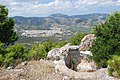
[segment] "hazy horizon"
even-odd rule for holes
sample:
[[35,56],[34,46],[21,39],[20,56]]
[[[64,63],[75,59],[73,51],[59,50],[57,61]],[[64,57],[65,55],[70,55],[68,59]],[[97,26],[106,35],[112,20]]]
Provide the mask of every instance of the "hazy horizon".
[[70,15],[62,13],[54,13],[49,15],[43,16],[18,16],[20,15],[14,16],[9,16],[12,17],[48,17],[55,14],[61,14],[69,16],[73,16],[80,15],[82,16],[83,15],[96,14],[110,14],[108,13],[91,13],[79,14],[74,15],[76,14],[72,15]]
[[5,5],[9,10],[9,16],[11,17],[16,16],[33,17],[46,17],[52,14],[60,13],[63,14],[70,15],[68,16],[75,15],[80,15],[96,13],[102,13],[109,14],[115,11],[120,11],[120,0],[0,0],[0,4]]

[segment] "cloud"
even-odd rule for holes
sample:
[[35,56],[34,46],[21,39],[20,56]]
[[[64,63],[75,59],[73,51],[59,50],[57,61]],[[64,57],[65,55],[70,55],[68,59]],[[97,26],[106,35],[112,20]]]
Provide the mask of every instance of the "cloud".
[[[66,12],[64,11],[68,12],[71,11],[75,9],[82,10],[86,10],[91,8],[102,7],[116,6],[120,6],[120,0],[115,1],[109,0],[43,0],[45,1],[41,0],[0,0],[0,4],[1,3],[5,5],[9,8],[10,14],[10,16],[20,15],[23,16],[32,16],[30,15],[35,16],[43,15],[47,14],[61,12]],[[48,2],[46,3],[41,3],[43,2]]]
[[80,9],[94,7],[92,8],[97,7],[105,7],[114,6],[118,6],[115,4],[118,4],[118,1],[115,2],[111,0],[78,0],[73,4],[77,5],[75,7]]

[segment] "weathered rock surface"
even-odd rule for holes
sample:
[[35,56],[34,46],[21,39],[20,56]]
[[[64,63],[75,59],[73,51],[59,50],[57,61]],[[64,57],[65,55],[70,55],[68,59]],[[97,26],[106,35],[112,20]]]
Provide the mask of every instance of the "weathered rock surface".
[[59,60],[65,57],[65,55],[66,57],[69,49],[70,44],[69,43],[64,46],[60,48],[56,48],[49,51],[47,57],[48,59],[53,60]]
[[80,45],[78,46],[80,46],[79,50],[82,51],[89,50],[92,45],[93,40],[97,39],[96,38],[94,34],[89,34],[85,36],[81,41]]
[[[65,62],[61,60],[62,61],[57,62],[60,64],[57,64],[57,68],[55,69],[56,66],[55,65],[53,62],[54,61],[43,60],[39,60],[41,61],[32,61],[28,62],[28,64],[23,66],[22,64],[21,66],[21,64],[16,67],[15,68],[10,70],[4,69],[0,69],[0,80],[66,80],[64,79],[73,80],[120,80],[109,76],[108,76],[106,67],[105,69],[101,69],[95,72],[77,72],[72,70],[65,66]],[[55,70],[57,70],[57,74],[56,72]]]
[[69,76],[67,77],[71,80],[73,79],[74,80],[119,80],[119,79],[112,77],[108,76],[107,69],[107,68],[96,70],[98,71],[92,72],[77,72],[72,70],[65,66],[65,64],[64,60],[60,60],[59,62],[58,60],[58,63],[55,68],[55,70],[58,70],[55,72],[60,72],[62,74],[66,76]]
[[88,59],[83,59],[82,58],[81,63],[80,62],[77,66],[77,72],[93,72],[97,70],[97,67],[95,62],[94,61],[86,60]]
[[[71,46],[70,44],[66,44],[66,45],[60,48],[53,49],[50,51],[49,52],[47,57],[51,60],[55,60],[59,61],[60,60],[64,60],[65,62],[65,66],[66,66],[70,69],[77,71],[78,70],[79,71],[84,68],[82,68],[83,66],[79,64],[81,63],[82,65],[83,63],[80,62],[82,61],[82,59],[89,57],[87,56],[92,56],[92,53],[89,51],[79,51],[79,46]],[[88,70],[93,70],[91,69],[87,69],[87,66],[86,68],[86,72]],[[92,64],[88,62],[87,62],[87,64]],[[77,69],[78,63],[79,65],[78,69]],[[91,68],[89,65],[88,66]]]
[[[66,44],[66,45],[60,48],[55,51],[56,53],[53,52],[49,54],[53,56],[49,57],[55,60],[53,62],[55,65],[55,73],[59,73],[59,72],[64,75],[63,80],[67,79],[80,80],[119,80],[112,77],[109,77],[107,73],[107,69],[101,69],[97,70],[97,67],[95,62],[94,61],[90,61],[88,58],[88,56],[92,56],[91,50],[90,52],[89,50],[92,45],[93,40],[97,39],[96,38],[94,34],[88,34],[90,35],[86,35],[81,41],[81,44],[78,46],[71,46],[70,44]],[[56,54],[59,58],[59,60],[56,59]]]
[[59,60],[60,58],[59,48],[57,48],[50,50],[48,53],[47,58],[51,60]]

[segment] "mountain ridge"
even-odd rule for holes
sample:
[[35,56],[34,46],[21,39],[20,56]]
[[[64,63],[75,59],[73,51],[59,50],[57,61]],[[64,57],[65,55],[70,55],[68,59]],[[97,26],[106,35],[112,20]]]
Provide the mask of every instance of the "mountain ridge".
[[30,30],[36,30],[47,29],[51,29],[53,27],[63,28],[66,29],[71,29],[72,31],[72,28],[82,28],[86,29],[87,28],[91,28],[91,27],[96,25],[98,23],[104,22],[106,18],[109,14],[94,13],[92,14],[78,15],[74,15],[70,16],[65,14],[57,13],[56,14],[52,14],[46,17],[30,17],[16,16],[11,18],[14,18],[15,22],[15,26],[17,29]]

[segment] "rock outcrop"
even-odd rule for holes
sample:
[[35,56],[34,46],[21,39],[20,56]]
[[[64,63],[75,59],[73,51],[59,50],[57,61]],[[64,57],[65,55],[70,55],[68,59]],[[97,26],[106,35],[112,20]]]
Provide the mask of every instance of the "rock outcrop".
[[56,48],[49,51],[47,57],[48,59],[53,60],[59,60],[65,57],[65,55],[66,57],[69,50],[70,43],[69,43],[64,46],[60,48]]
[[79,50],[82,51],[89,50],[92,45],[93,40],[97,39],[96,38],[94,34],[89,34],[85,36],[81,41],[80,45],[78,46],[80,46]]
[[92,52],[90,51],[89,50],[92,45],[93,40],[97,39],[96,38],[94,34],[88,34],[90,35],[86,35],[81,41],[81,44],[78,46],[74,45],[74,46],[72,45],[71,47],[70,43],[69,43],[62,47],[61,48],[57,48],[53,49],[50,51],[49,52],[47,57],[51,60],[56,60],[54,61],[57,67],[60,62],[58,62],[62,60],[64,63],[65,61],[65,63],[64,67],[68,67],[68,69],[71,69],[75,71],[80,71],[78,72],[83,71],[87,71],[85,72],[90,71],[95,71],[97,69],[96,65],[94,61],[88,61],[88,56],[92,56]]
[[48,53],[47,58],[51,60],[60,60],[60,57],[59,48],[57,48],[50,50]]
[[86,59],[82,59],[81,61],[82,62],[78,64],[77,67],[77,72],[93,72],[97,70],[97,67],[95,62],[94,61],[90,61]]

